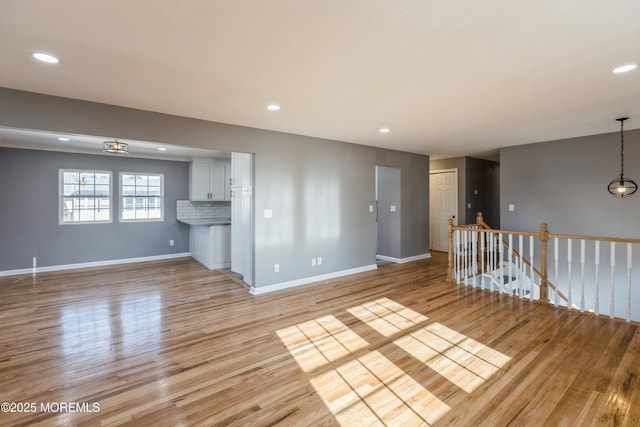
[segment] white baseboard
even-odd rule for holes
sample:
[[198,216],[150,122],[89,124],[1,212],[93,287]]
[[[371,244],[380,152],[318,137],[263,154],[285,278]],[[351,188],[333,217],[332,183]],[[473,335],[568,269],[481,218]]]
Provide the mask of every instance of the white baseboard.
[[0,271],[0,277],[5,276],[28,274],[33,274],[45,272],[68,270],[84,268],[105,266],[141,262],[172,259],[192,256],[190,252],[184,252],[186,253],[181,253],[142,257],[91,262],[72,264],[50,266],[22,269]]
[[308,284],[354,274],[370,271],[377,269],[377,265],[373,264],[365,266],[329,273],[305,278],[261,287],[252,287],[249,292],[254,295],[259,295],[280,290],[287,289]]
[[381,260],[386,261],[392,262],[400,264],[431,258],[431,254],[429,253],[425,253],[427,254],[422,254],[410,257],[404,258],[397,258],[380,255],[376,255],[376,258]]

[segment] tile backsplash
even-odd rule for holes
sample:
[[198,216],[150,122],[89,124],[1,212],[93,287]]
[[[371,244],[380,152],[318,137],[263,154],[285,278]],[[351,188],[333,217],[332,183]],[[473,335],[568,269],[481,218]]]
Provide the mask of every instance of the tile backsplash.
[[221,201],[223,202],[194,202],[187,200],[176,200],[177,214],[177,219],[207,219],[211,218],[220,219],[226,219],[231,218],[231,202]]

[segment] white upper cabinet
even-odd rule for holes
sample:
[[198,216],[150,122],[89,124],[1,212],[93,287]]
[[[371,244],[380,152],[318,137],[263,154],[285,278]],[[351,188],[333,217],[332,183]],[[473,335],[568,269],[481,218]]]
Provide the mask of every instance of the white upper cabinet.
[[217,159],[195,159],[190,165],[190,201],[230,201],[230,180],[229,176],[230,162]]

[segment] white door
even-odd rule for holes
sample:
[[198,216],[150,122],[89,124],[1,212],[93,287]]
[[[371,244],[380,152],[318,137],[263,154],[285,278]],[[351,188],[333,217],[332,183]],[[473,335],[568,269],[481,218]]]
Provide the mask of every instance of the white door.
[[448,238],[447,227],[449,218],[453,218],[454,225],[458,224],[457,214],[458,206],[458,186],[457,169],[434,171],[430,172],[429,180],[430,184],[430,214],[429,218],[430,232],[430,248],[436,251],[448,252]]

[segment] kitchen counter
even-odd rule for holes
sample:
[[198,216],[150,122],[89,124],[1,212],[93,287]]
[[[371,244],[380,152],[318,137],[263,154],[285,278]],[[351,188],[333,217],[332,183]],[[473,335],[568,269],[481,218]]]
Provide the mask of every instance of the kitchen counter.
[[205,218],[203,219],[177,219],[177,221],[186,224],[194,226],[202,226],[223,225],[231,225],[231,219],[209,218]]
[[210,269],[231,268],[230,250],[231,220],[227,218],[201,218],[197,219],[178,219],[178,221],[190,225],[190,248],[191,256],[206,267]]

